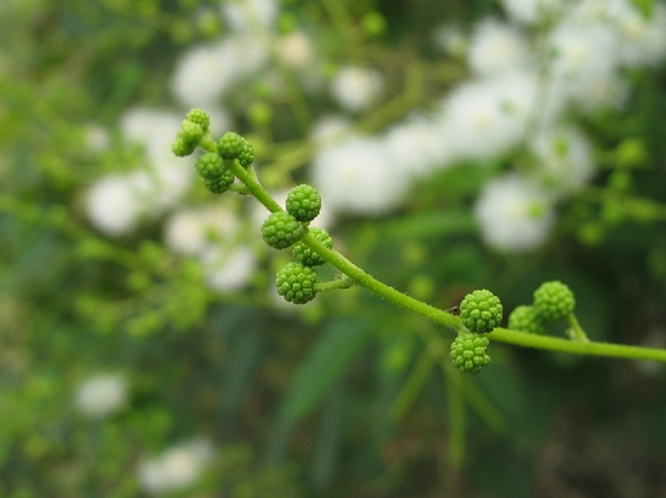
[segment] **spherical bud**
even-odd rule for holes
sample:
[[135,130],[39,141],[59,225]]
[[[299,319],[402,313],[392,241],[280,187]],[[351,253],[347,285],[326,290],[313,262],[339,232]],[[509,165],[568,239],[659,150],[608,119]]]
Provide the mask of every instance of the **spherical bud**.
[[305,232],[305,228],[298,220],[288,213],[283,211],[279,211],[270,214],[263,224],[261,230],[264,241],[271,247],[277,249],[284,249],[294,244],[302,237]]
[[244,143],[242,151],[238,157],[238,161],[245,169],[252,165],[255,159],[255,154],[254,147],[247,140],[243,139]]
[[[292,249],[294,258],[299,262],[307,266],[316,266],[324,264],[325,260],[318,254],[311,249],[302,242],[297,242]],[[333,245],[333,240],[326,230],[314,227],[309,229],[309,233],[326,247],[330,249]]]
[[179,130],[177,136],[187,142],[197,144],[205,134],[204,128],[200,125],[188,120],[183,121]]
[[192,154],[196,148],[197,144],[192,142],[188,142],[179,137],[177,137],[172,144],[172,151],[176,156],[183,157],[188,156]]
[[186,120],[196,124],[200,126],[204,131],[207,131],[210,125],[210,119],[208,114],[202,109],[198,108],[194,108],[188,112],[186,116]]
[[541,318],[537,313],[533,306],[522,305],[515,308],[509,316],[508,321],[508,328],[514,330],[534,334],[542,335],[546,332],[544,324]]
[[203,179],[204,186],[211,192],[217,194],[223,193],[228,190],[230,186],[234,183],[235,179],[233,172],[227,169],[223,172],[222,176],[210,179],[206,178]]
[[490,341],[486,336],[474,333],[465,333],[457,337],[450,346],[450,355],[453,365],[467,373],[476,374],[485,366],[490,363],[491,360],[486,351]]
[[210,152],[202,155],[198,160],[196,164],[197,171],[202,178],[207,179],[215,179],[221,177],[225,171],[225,167],[223,159],[216,153]]
[[463,325],[472,332],[481,333],[490,332],[501,323],[503,312],[503,307],[498,297],[488,290],[474,290],[471,294],[467,294],[460,305],[460,315]]
[[276,280],[277,293],[287,301],[296,304],[304,304],[314,299],[316,292],[313,285],[318,282],[318,276],[315,270],[300,263],[293,262],[289,263],[277,273]]
[[286,207],[287,211],[300,221],[307,222],[311,221],[319,214],[321,207],[321,197],[319,193],[313,186],[302,184],[291,189],[286,200]]
[[235,132],[227,132],[218,140],[218,146],[219,154],[225,159],[230,160],[238,158],[241,154],[247,142],[245,139]]
[[534,293],[534,306],[537,314],[544,320],[556,320],[564,318],[573,312],[575,305],[575,299],[573,293],[567,285],[559,281],[544,282]]

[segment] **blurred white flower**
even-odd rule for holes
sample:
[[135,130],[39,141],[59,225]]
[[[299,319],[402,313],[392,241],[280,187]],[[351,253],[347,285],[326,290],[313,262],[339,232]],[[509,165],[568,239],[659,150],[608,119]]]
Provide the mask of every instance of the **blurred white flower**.
[[565,0],[502,0],[503,5],[508,14],[515,20],[527,24],[535,24],[552,18],[561,12],[565,6]]
[[338,115],[329,115],[321,118],[314,124],[310,134],[311,139],[320,147],[330,146],[339,141],[346,133],[351,133],[352,125],[349,119]]
[[530,59],[527,45],[521,32],[515,27],[492,19],[488,19],[476,25],[469,44],[468,58],[469,64],[474,71],[481,75],[488,75],[524,69],[528,66]]
[[331,93],[335,101],[344,109],[353,112],[359,112],[367,109],[374,105],[379,99],[381,95],[383,87],[383,79],[380,73],[373,69],[354,66],[348,66],[340,69],[333,79],[331,86]]
[[540,174],[553,189],[559,193],[569,192],[583,185],[594,174],[594,166],[592,158],[591,147],[586,137],[579,131],[570,127],[562,127],[543,131],[533,139],[530,147],[537,158]]
[[144,210],[144,205],[138,192],[137,185],[138,175],[109,175],[100,179],[89,189],[86,199],[86,209],[88,218],[96,228],[108,235],[117,236],[130,232],[135,228]]
[[99,153],[108,150],[111,143],[111,138],[107,129],[99,124],[91,123],[84,127],[84,137],[86,146],[92,151]]
[[211,250],[204,254],[202,258],[206,274],[206,280],[210,288],[221,291],[226,290],[235,290],[241,288],[247,284],[256,266],[256,257],[252,250],[246,247],[232,248],[218,248],[211,249]]
[[195,483],[214,456],[214,448],[210,441],[203,439],[197,439],[171,448],[159,456],[145,461],[139,465],[138,478],[144,490],[151,494],[160,494],[185,488]]
[[272,27],[279,11],[279,3],[275,0],[226,0],[221,6],[222,15],[233,29],[238,30],[244,30],[256,28],[268,29]]
[[637,9],[632,3],[626,0],[612,1],[609,8],[612,24],[616,27],[619,40],[618,46],[620,63],[630,66],[654,65],[663,60],[666,53],[666,5],[655,3],[649,18]]
[[214,104],[234,85],[258,71],[268,59],[269,51],[260,38],[246,33],[237,33],[226,37],[213,44],[194,47],[183,53],[177,62],[171,83],[172,92],[178,101],[187,107],[199,107],[208,108]]
[[518,252],[527,251],[536,247],[543,242],[553,222],[554,216],[549,197],[537,184],[513,174],[491,181],[484,187],[475,207],[475,213],[481,227],[482,236],[487,244],[501,251],[510,252]]
[[311,41],[307,35],[301,31],[293,31],[277,40],[276,52],[281,61],[292,68],[299,69],[307,68],[313,60],[314,52]]
[[535,102],[536,88],[536,77],[528,74],[517,73],[464,84],[452,92],[444,102],[444,116],[445,124],[450,131],[449,137],[451,145],[462,158],[485,159],[506,151],[522,139]]
[[95,418],[101,418],[118,411],[126,404],[128,395],[127,392],[127,384],[124,378],[118,375],[110,374],[102,374],[90,378],[83,382],[78,388],[75,400],[75,405],[80,412],[87,416]]
[[378,140],[367,138],[355,138],[323,150],[315,157],[312,170],[313,184],[319,191],[328,208],[334,211],[344,211],[358,214],[373,215],[388,211],[400,205],[409,187],[409,177],[404,171],[392,169],[384,148]]

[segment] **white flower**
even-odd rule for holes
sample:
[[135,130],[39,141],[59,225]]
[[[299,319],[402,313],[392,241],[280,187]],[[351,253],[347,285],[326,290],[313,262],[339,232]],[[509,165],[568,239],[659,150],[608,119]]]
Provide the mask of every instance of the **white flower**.
[[127,403],[127,384],[124,378],[120,376],[111,374],[103,374],[88,379],[79,386],[76,395],[75,402],[76,406],[80,412],[89,417],[98,418],[104,417],[120,410]]
[[86,204],[87,215],[93,225],[101,231],[108,235],[117,236],[130,232],[135,228],[144,210],[144,205],[138,192],[137,184],[140,177],[136,175],[110,175],[102,178],[95,183],[87,193]]
[[485,159],[506,151],[522,139],[535,102],[536,88],[536,78],[532,75],[517,73],[462,85],[449,95],[448,99],[444,101],[444,126],[449,130],[448,137],[457,154],[464,158]]
[[240,30],[245,30],[255,28],[261,28],[268,29],[273,25],[279,9],[279,6],[276,0],[226,0],[221,6],[222,14],[233,29]]
[[525,68],[529,60],[528,49],[522,33],[512,26],[495,20],[485,20],[477,25],[471,38],[468,55],[469,64],[474,71],[481,75],[488,75],[512,71]]
[[201,257],[205,268],[206,280],[210,288],[221,291],[226,290],[235,290],[243,287],[248,283],[256,266],[256,258],[253,252],[246,247],[232,248],[218,248],[211,249]]
[[351,133],[352,124],[347,118],[337,115],[331,115],[320,118],[314,125],[310,134],[310,138],[320,147],[329,146],[338,141],[346,134]]
[[86,145],[91,151],[99,153],[107,151],[111,143],[111,138],[107,129],[100,125],[95,123],[90,123],[84,127],[84,137]]
[[553,17],[560,13],[564,6],[564,0],[502,0],[505,9],[511,17],[517,21],[528,24],[535,24]]
[[258,71],[268,59],[269,52],[261,39],[250,34],[238,33],[224,38],[213,44],[194,47],[183,53],[176,66],[171,83],[172,94],[186,107],[200,107],[207,108],[214,104],[234,85]]
[[292,68],[301,69],[307,68],[312,62],[314,53],[311,41],[306,34],[301,31],[294,31],[282,37],[277,41],[276,52],[281,61]]
[[532,140],[531,148],[537,158],[540,176],[544,177],[549,185],[559,192],[568,192],[581,186],[594,174],[594,167],[590,145],[586,137],[578,130],[567,127],[561,127],[557,129],[543,131]]
[[612,24],[616,27],[619,39],[618,47],[619,51],[619,58],[622,63],[629,66],[654,65],[662,61],[666,53],[666,7],[662,4],[656,3],[649,17],[638,11],[633,4],[625,0],[615,0],[609,8]]
[[390,210],[400,205],[409,187],[408,177],[405,172],[393,170],[381,143],[375,139],[355,138],[320,152],[314,159],[312,174],[314,186],[318,189],[327,207],[335,211],[345,211],[360,214],[379,214]]
[[383,87],[383,80],[381,74],[377,71],[373,69],[354,66],[348,66],[340,69],[334,78],[331,85],[331,93],[336,102],[345,109],[352,112],[359,112],[368,109],[377,102],[381,95]]
[[214,455],[214,450],[210,441],[203,439],[198,439],[173,447],[159,456],[141,463],[138,470],[138,478],[145,491],[152,494],[159,494],[185,488],[195,483],[202,473]]
[[492,181],[485,186],[475,207],[475,214],[480,223],[483,238],[487,244],[499,250],[507,252],[520,252],[533,249],[543,242],[553,222],[553,210],[547,194],[536,184],[512,174]]

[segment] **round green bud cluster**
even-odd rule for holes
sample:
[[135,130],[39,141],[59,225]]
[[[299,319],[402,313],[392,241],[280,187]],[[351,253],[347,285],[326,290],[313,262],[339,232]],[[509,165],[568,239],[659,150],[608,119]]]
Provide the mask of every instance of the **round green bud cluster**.
[[225,159],[230,160],[238,158],[242,153],[246,143],[249,143],[241,136],[234,132],[227,132],[218,140],[218,150],[220,155]]
[[479,333],[491,332],[496,327],[500,325],[503,313],[503,307],[498,297],[488,290],[483,289],[481,290],[476,290],[471,293],[466,295],[460,305],[460,315],[463,325],[472,332]]
[[209,115],[202,109],[198,108],[194,108],[188,112],[186,116],[186,120],[196,124],[200,126],[204,131],[207,131],[210,125],[210,120]]
[[[297,242],[292,249],[294,258],[299,262],[307,266],[316,266],[325,264],[325,260],[318,254],[301,242]],[[329,249],[333,247],[333,239],[327,231],[323,229],[314,227],[309,229],[309,233],[316,239]]]
[[487,336],[475,333],[465,333],[456,337],[450,348],[450,355],[453,365],[467,373],[476,374],[485,366],[490,363],[491,360],[486,351],[490,341]]
[[575,299],[573,293],[567,285],[559,281],[544,282],[534,293],[534,307],[538,315],[544,320],[558,320],[566,317],[573,312],[575,305]]
[[286,200],[286,210],[298,220],[304,222],[312,221],[319,213],[321,208],[321,198],[319,192],[312,186],[305,184],[301,184],[291,189]]
[[515,308],[509,316],[508,321],[508,328],[514,330],[520,331],[528,333],[542,335],[546,332],[544,323],[542,319],[538,314],[533,306],[521,305]]
[[238,161],[245,169],[252,165],[255,159],[255,154],[254,147],[247,140],[243,139],[244,141],[243,149],[238,157]]
[[315,270],[308,266],[295,262],[289,263],[277,273],[276,280],[277,293],[287,301],[296,304],[304,304],[314,299],[316,292],[313,285],[318,282],[318,276]]
[[196,164],[196,168],[199,174],[202,178],[210,180],[220,178],[224,174],[225,170],[224,160],[220,156],[219,154],[213,152],[209,152],[202,155],[198,160]]
[[220,194],[226,192],[229,188],[235,181],[235,176],[231,170],[225,169],[221,176],[214,178],[204,178],[203,182],[206,189],[215,194]]
[[298,220],[288,213],[283,211],[278,211],[270,214],[261,227],[262,236],[265,242],[271,247],[277,249],[284,249],[291,246],[299,240],[305,232],[305,228]]

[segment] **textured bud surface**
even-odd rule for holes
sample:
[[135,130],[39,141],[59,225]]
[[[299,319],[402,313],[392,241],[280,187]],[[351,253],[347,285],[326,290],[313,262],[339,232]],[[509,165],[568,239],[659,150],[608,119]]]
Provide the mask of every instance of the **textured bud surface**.
[[522,305],[515,308],[509,316],[508,323],[508,328],[514,330],[540,335],[545,334],[545,325],[533,306]]
[[321,198],[319,193],[313,186],[302,184],[291,189],[286,200],[286,208],[288,212],[300,221],[307,222],[311,221],[319,214],[321,207]]
[[503,312],[503,307],[498,297],[488,290],[474,290],[471,294],[467,294],[460,305],[460,315],[463,325],[472,332],[481,333],[490,332],[501,323]]
[[[320,257],[317,253],[313,251],[302,242],[298,242],[292,247],[293,255],[296,260],[306,266],[315,266],[324,264],[325,260]],[[333,247],[333,240],[326,230],[318,228],[310,228],[309,231],[313,236],[316,239],[329,249]]]
[[198,108],[194,108],[187,113],[186,118],[187,120],[200,126],[204,131],[208,130],[210,123],[210,119],[207,113],[202,109]]
[[287,301],[296,304],[303,304],[313,300],[316,294],[314,288],[314,284],[318,282],[318,275],[312,268],[295,262],[289,263],[277,273],[276,280],[277,293]]
[[486,351],[490,341],[486,336],[474,333],[467,333],[457,336],[450,348],[450,356],[454,366],[468,373],[475,374],[479,372],[485,365],[489,364],[491,360]]
[[544,282],[534,293],[534,307],[537,314],[544,320],[556,320],[564,318],[573,312],[575,305],[575,299],[573,293],[566,284],[559,281]]
[[200,125],[185,119],[182,123],[177,135],[180,139],[181,138],[187,142],[194,143],[198,143],[205,134],[204,128]]
[[225,171],[224,160],[216,153],[210,153],[210,152],[202,155],[198,160],[196,164],[196,168],[200,176],[205,179],[213,179],[220,178]]
[[255,153],[254,148],[247,140],[243,139],[244,143],[242,151],[238,157],[238,161],[243,167],[247,168],[252,165],[255,159]]
[[219,154],[225,159],[231,160],[240,156],[247,141],[237,133],[233,132],[227,132],[219,139],[218,146]]
[[196,147],[196,143],[189,142],[180,137],[177,137],[172,144],[172,152],[177,156],[182,157],[190,155],[193,153]]
[[226,192],[233,183],[234,183],[235,177],[232,171],[228,170],[224,170],[224,171],[220,177],[208,179],[204,178],[203,182],[205,187],[212,193],[220,194]]
[[279,211],[270,214],[263,224],[261,230],[264,241],[271,247],[278,249],[283,249],[289,247],[298,241],[306,231],[303,225],[287,212]]

